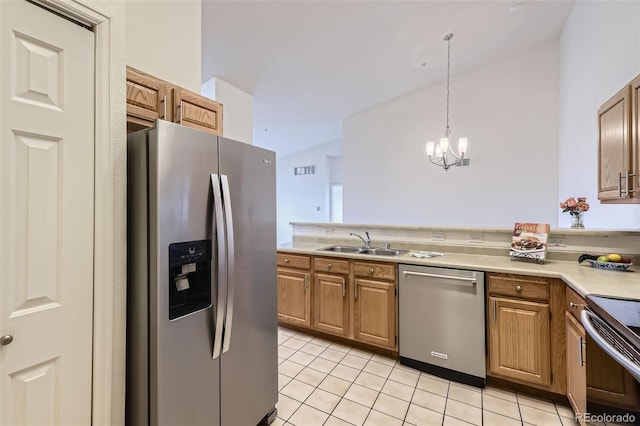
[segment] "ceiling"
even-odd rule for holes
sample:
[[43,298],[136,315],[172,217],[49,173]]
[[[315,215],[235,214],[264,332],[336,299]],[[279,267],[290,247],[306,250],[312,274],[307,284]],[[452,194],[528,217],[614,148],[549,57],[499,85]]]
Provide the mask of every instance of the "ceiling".
[[446,78],[447,50],[444,34],[455,33],[451,43],[451,75],[455,76],[499,58],[558,37],[573,7],[573,1],[347,1],[228,1],[202,0],[202,81],[218,77],[254,96],[253,131],[254,144],[276,151],[279,157],[341,139],[342,119],[390,99],[442,80]]

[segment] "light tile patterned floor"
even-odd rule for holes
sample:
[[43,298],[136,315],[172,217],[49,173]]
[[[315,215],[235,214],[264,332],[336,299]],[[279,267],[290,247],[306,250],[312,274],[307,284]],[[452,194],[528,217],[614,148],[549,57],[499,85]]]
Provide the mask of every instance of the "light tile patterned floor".
[[402,365],[394,359],[338,344],[280,327],[278,332],[279,354],[279,387],[278,418],[272,425],[317,426],[361,425],[372,426],[386,426],[477,425],[500,426],[522,425],[559,426],[576,425],[570,408],[526,395],[490,387],[483,390],[436,377]]

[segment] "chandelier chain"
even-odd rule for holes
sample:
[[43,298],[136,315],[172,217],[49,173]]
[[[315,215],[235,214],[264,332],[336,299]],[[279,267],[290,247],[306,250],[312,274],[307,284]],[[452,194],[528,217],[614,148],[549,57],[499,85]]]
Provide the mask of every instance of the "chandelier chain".
[[450,132],[449,122],[450,88],[450,43],[451,37],[447,37],[448,48],[447,63],[448,64],[447,69],[447,99],[446,120],[446,124],[445,137],[449,138]]

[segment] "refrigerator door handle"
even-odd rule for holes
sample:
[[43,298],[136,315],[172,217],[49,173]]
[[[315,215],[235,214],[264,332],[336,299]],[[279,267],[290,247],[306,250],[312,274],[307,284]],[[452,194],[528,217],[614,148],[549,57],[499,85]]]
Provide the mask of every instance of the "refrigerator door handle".
[[231,338],[234,302],[235,275],[234,242],[233,219],[233,215],[230,197],[230,192],[228,179],[228,175],[221,175],[223,203],[224,205],[227,241],[227,285],[228,289],[227,294],[227,299],[226,316],[224,330],[223,353],[228,352],[230,345],[230,338]]
[[[213,203],[211,228],[214,233],[214,224],[217,237],[216,249],[218,257],[217,262],[217,278],[215,272],[215,268],[211,268],[211,277],[212,287],[217,280],[217,301],[215,315],[215,324],[213,324],[214,334],[214,338],[212,358],[215,359],[219,357],[221,352],[224,328],[224,322],[225,306],[227,299],[227,283],[226,279],[227,271],[227,264],[225,244],[226,239],[223,214],[223,207],[219,176],[216,174],[211,174],[211,182],[213,194]],[[216,289],[212,288],[214,294]]]

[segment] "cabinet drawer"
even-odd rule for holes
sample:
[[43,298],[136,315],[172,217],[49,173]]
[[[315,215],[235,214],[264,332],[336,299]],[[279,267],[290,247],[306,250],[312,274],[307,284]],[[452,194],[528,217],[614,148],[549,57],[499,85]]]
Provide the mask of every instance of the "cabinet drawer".
[[218,135],[222,135],[222,105],[217,102],[181,88],[176,88],[174,91],[174,121],[182,125],[213,133]]
[[380,279],[389,280],[395,280],[396,276],[395,265],[391,264],[365,263],[367,262],[354,262],[354,275],[356,276],[376,278]]
[[310,256],[300,255],[294,255],[281,253],[277,253],[277,262],[278,266],[283,266],[292,268],[305,269],[310,269],[311,265]]
[[331,258],[316,257],[314,260],[314,271],[318,271],[334,273],[343,274],[349,274],[349,263],[347,260],[343,260]]
[[501,295],[508,296],[540,300],[549,300],[549,282],[543,278],[530,277],[511,275],[489,275],[489,294]]
[[566,288],[566,311],[570,313],[580,322],[580,315],[582,310],[584,309],[585,303],[584,299],[576,292],[568,286]]
[[130,67],[127,67],[126,76],[126,87],[127,119],[137,124],[148,126],[152,125],[154,119],[167,119],[167,89],[166,84],[162,81]]

